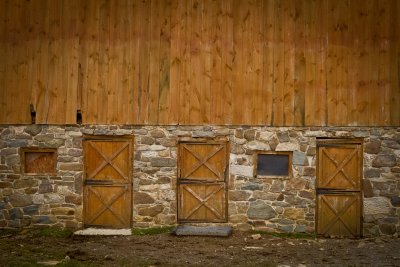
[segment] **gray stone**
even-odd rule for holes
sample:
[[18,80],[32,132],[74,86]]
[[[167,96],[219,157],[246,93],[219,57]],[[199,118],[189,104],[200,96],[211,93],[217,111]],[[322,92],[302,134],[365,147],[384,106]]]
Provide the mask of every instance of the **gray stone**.
[[155,201],[152,197],[145,193],[139,192],[135,192],[133,196],[133,201],[134,205],[139,204],[151,204],[155,203]]
[[19,139],[20,140],[13,140],[8,142],[8,146],[11,147],[26,147],[28,145],[28,141],[27,140],[23,140]]
[[314,177],[316,176],[316,171],[315,167],[309,167],[307,166],[303,168],[303,176]]
[[284,211],[283,216],[287,218],[295,220],[304,219],[305,215],[304,209],[300,208],[286,208]]
[[230,172],[232,175],[236,175],[248,177],[252,177],[254,175],[253,172],[253,168],[252,166],[236,165],[230,165]]
[[263,186],[260,184],[248,182],[249,183],[244,184],[241,188],[243,190],[248,190],[252,191],[259,190],[263,190]]
[[391,197],[391,204],[396,207],[400,207],[400,196],[395,196]]
[[77,194],[70,194],[65,196],[65,202],[68,203],[77,205],[81,205],[82,203],[82,196],[81,196]]
[[238,128],[236,129],[235,130],[235,137],[241,139],[245,138],[244,137],[244,133],[243,129],[239,128]]
[[277,136],[278,138],[280,143],[287,142],[291,141],[290,140],[289,135],[287,131],[283,132],[277,132]]
[[83,164],[79,163],[59,163],[59,170],[66,171],[83,171]]
[[146,136],[141,136],[140,139],[140,143],[142,144],[151,145],[155,143],[155,142],[154,138],[153,138]]
[[302,166],[308,166],[308,160],[306,154],[303,152],[298,151],[294,151],[292,161],[293,165]]
[[178,236],[210,236],[227,237],[231,235],[232,233],[232,227],[228,226],[201,226],[181,225],[174,229],[173,233]]
[[294,231],[294,232],[301,233],[305,233],[307,228],[305,225],[296,225]]
[[286,184],[285,191],[296,191],[304,189],[307,182],[302,178],[292,178],[288,180]]
[[23,207],[31,205],[33,203],[31,198],[29,195],[25,195],[17,193],[9,196],[9,200],[13,207]]
[[32,223],[37,224],[52,224],[56,222],[56,218],[55,216],[51,216],[39,215],[37,216],[33,216],[32,221]]
[[37,135],[35,138],[36,141],[41,142],[47,142],[51,141],[55,138],[53,134],[44,134],[42,135]]
[[38,213],[39,207],[36,205],[30,205],[32,206],[28,206],[23,208],[23,212],[27,215],[34,215]]
[[396,233],[396,226],[392,224],[381,224],[383,225],[379,225],[379,228],[382,233],[386,235],[392,235]]
[[250,198],[251,194],[252,193],[245,191],[241,191],[237,190],[235,191],[230,191],[229,194],[229,200],[232,201],[246,201]]
[[158,157],[156,158],[151,158],[150,162],[152,167],[175,167],[176,165],[176,160],[171,158],[162,158]]
[[13,208],[9,210],[8,211],[9,215],[9,219],[12,220],[22,219],[23,217],[23,215],[20,209],[18,208]]
[[[280,143],[276,146],[275,150],[278,151],[298,151],[299,149],[299,145],[294,143]],[[304,152],[299,152],[302,153]]]
[[367,179],[363,179],[363,189],[364,197],[366,198],[370,198],[374,196],[374,195],[371,182]]
[[277,215],[274,209],[263,201],[259,200],[258,200],[254,202],[251,202],[250,206],[247,212],[247,214],[250,219],[254,219],[267,220],[273,218]]
[[400,149],[400,144],[397,142],[393,140],[386,140],[382,142],[384,143],[384,145],[389,148],[394,149]]
[[270,148],[268,144],[258,141],[250,141],[247,146],[249,149],[253,150],[257,150],[266,151],[270,150]]
[[244,133],[243,137],[248,141],[252,141],[255,140],[255,130],[253,129],[247,129],[249,130],[245,130]]
[[364,171],[364,178],[379,178],[382,172],[382,170],[374,168],[365,168]]
[[271,192],[274,192],[279,193],[283,191],[284,187],[283,183],[281,182],[283,181],[278,180],[274,180],[270,189]]
[[245,153],[245,149],[240,145],[235,144],[231,144],[230,149],[231,147],[231,153],[234,154],[241,154]]
[[39,125],[30,125],[26,127],[24,131],[32,136],[36,136],[38,134],[42,131],[42,127]]
[[14,181],[14,188],[18,189],[21,188],[33,187],[38,186],[38,181],[33,179],[19,179]]
[[364,152],[370,154],[378,154],[380,152],[381,148],[381,142],[378,140],[371,140],[371,141],[365,144],[364,148]]
[[83,150],[81,149],[74,148],[70,148],[69,150],[68,148],[67,155],[75,157],[81,157],[83,154]]
[[278,229],[286,233],[289,233],[293,231],[294,226],[292,225],[280,225],[279,224]]
[[157,215],[163,211],[164,209],[163,205],[157,204],[157,205],[149,207],[141,208],[138,210],[138,214],[142,216],[146,216],[153,217]]
[[396,165],[396,157],[393,155],[379,155],[375,157],[375,158],[372,162],[372,166],[375,167],[392,167]]
[[203,138],[210,137],[214,137],[215,135],[215,133],[211,131],[195,131],[192,133],[192,137],[198,138],[205,137]]
[[54,188],[53,190],[53,185],[47,180],[43,180],[39,186],[39,193],[43,194],[44,193],[49,193],[53,192]]
[[16,165],[20,163],[20,156],[18,155],[10,155],[6,157],[6,161],[5,159],[7,165],[11,166]]
[[168,138],[164,138],[160,140],[160,144],[165,147],[175,147],[177,145],[177,141],[176,139]]
[[63,139],[53,139],[53,140],[43,143],[45,144],[40,144],[39,147],[45,147],[54,148],[58,148],[64,145],[65,144],[65,140]]
[[6,156],[16,154],[18,154],[18,149],[16,148],[5,148],[0,151],[0,156]]
[[364,215],[369,215],[390,214],[391,209],[391,205],[389,201],[386,197],[374,197],[370,198],[365,198],[364,201]]
[[279,143],[279,140],[275,137],[273,137],[269,142],[269,143],[271,150],[275,151]]
[[312,146],[309,146],[306,153],[307,156],[315,156],[316,154],[316,147]]
[[162,138],[166,136],[164,132],[165,131],[163,131],[160,129],[156,129],[152,131],[151,130],[150,135],[154,138]]
[[315,195],[314,195],[313,191],[307,191],[303,190],[299,192],[299,196],[303,198],[310,199],[312,200],[315,199]]

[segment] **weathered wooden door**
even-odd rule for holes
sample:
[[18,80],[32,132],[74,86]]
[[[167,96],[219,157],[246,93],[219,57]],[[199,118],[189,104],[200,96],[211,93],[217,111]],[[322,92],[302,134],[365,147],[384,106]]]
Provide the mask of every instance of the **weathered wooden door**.
[[333,237],[357,237],[361,236],[362,224],[362,200],[361,189],[363,158],[362,143],[359,139],[355,140],[326,139],[317,141],[317,159],[318,163],[317,167],[318,171],[316,184],[317,188],[317,234]]
[[99,138],[91,137],[84,140],[84,159],[85,167],[84,190],[84,222],[85,226],[92,226],[118,228],[129,228],[131,224],[132,199],[131,180],[133,142],[132,138]]
[[226,142],[208,142],[206,143],[180,143],[179,148],[178,196],[178,218],[179,222],[227,222],[226,179],[228,151]]

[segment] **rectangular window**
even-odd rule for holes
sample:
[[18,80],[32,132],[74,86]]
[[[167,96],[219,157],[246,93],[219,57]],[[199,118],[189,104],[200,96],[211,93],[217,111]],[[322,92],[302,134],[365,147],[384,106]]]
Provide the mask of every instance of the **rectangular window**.
[[22,169],[23,167],[22,173],[32,175],[41,174],[56,174],[57,154],[56,149],[50,149],[28,148],[24,148],[21,150],[22,156]]
[[291,176],[291,163],[292,153],[290,152],[261,153],[263,152],[257,154],[257,161],[256,172],[257,176],[274,176],[287,177]]

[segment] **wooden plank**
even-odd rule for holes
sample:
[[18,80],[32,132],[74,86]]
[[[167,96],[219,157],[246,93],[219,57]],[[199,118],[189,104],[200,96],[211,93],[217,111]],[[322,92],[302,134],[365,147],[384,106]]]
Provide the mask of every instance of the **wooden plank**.
[[150,90],[149,86],[150,76],[150,58],[151,54],[150,47],[150,39],[151,27],[150,29],[151,21],[150,22],[151,14],[151,1],[147,0],[141,2],[138,4],[139,24],[139,43],[140,47],[139,54],[139,66],[138,89],[138,115],[138,119],[137,123],[142,124],[147,123],[149,119],[148,115],[149,100],[150,102],[149,96]]
[[131,115],[129,117],[133,124],[139,124],[140,103],[139,90],[139,75],[140,63],[139,65],[140,57],[140,45],[141,37],[140,39],[141,24],[140,20],[141,7],[140,3],[134,2],[128,2],[131,4],[130,11],[130,16],[133,24],[130,28],[129,37],[131,41],[129,43],[130,60],[129,65],[129,87],[130,95],[129,93],[131,107],[129,111]]
[[394,4],[392,1],[391,10],[391,37],[390,54],[391,54],[390,69],[390,125],[400,125],[400,114],[399,110],[400,102],[400,73],[399,69],[400,55],[400,16],[398,16],[400,9],[400,4],[398,1],[394,1]]
[[202,56],[203,54],[201,42],[202,32],[202,17],[203,1],[193,0],[192,5],[190,6],[191,26],[190,49],[190,76],[191,81],[190,92],[187,92],[190,96],[189,124],[199,124],[202,120],[201,108],[202,92],[202,83],[201,79],[203,78],[202,73]]
[[[310,17],[311,7],[315,2],[302,2],[296,1],[294,4],[294,21],[295,23],[293,36],[295,49],[294,56],[294,125],[299,126],[304,126],[306,113],[305,107],[306,89],[307,84],[307,92],[312,92],[312,94],[307,94],[307,97],[313,100],[307,108],[314,107],[315,100],[314,96],[315,90],[315,53],[309,49],[310,43],[314,43],[316,39],[311,39],[310,33],[311,15]],[[315,110],[310,111],[309,109],[307,115]]]
[[233,74],[232,81],[233,79],[232,92],[232,124],[236,125],[244,123],[243,112],[246,111],[246,107],[244,98],[246,87],[243,75],[244,73],[243,69],[245,62],[244,60],[245,56],[245,38],[245,23],[248,18],[248,10],[246,10],[246,5],[241,1],[234,1],[232,9],[233,9],[233,37],[234,51],[233,70]]
[[233,85],[232,83],[234,54],[233,31],[233,0],[228,0],[223,2],[224,3],[223,7],[221,32],[222,36],[222,45],[221,49],[222,57],[221,61],[222,65],[222,72],[221,77],[222,89],[221,101],[219,102],[221,111],[221,118],[218,123],[227,125],[232,123],[232,115],[233,111],[232,100],[232,91]]
[[201,124],[210,124],[211,107],[211,103],[210,99],[211,95],[211,58],[212,60],[211,53],[211,25],[211,11],[210,4],[212,0],[203,0],[201,3],[201,16],[200,20],[201,22],[199,31],[200,33],[200,74],[199,78],[200,86],[200,112],[201,116],[200,120]]
[[261,109],[262,117],[262,124],[268,125],[272,125],[272,108],[273,104],[272,103],[274,83],[274,42],[275,20],[275,7],[274,0],[269,0],[266,2],[264,2],[263,9],[263,13],[264,23],[263,27],[264,31],[264,40],[263,63],[263,83],[262,94],[263,104]]
[[275,22],[274,39],[275,43],[274,52],[274,78],[273,97],[272,110],[273,108],[272,121],[272,126],[284,126],[284,111],[283,109],[284,85],[284,34],[283,27],[285,23],[283,13],[283,1],[277,0],[275,3]]
[[373,97],[378,104],[374,110],[375,120],[371,123],[370,121],[369,125],[383,125],[385,126],[390,125],[390,65],[391,57],[390,53],[391,39],[391,31],[390,26],[392,18],[391,14],[390,3],[393,1],[387,0],[376,1],[374,10],[373,10],[375,25],[377,29],[377,33],[378,39],[375,47],[378,51],[376,52],[377,56],[378,77]]
[[284,46],[284,58],[283,56],[284,64],[283,103],[283,125],[294,125],[294,73],[295,45],[294,41],[295,23],[294,18],[295,20],[295,0],[284,0],[283,3],[283,16],[284,24],[283,22]]
[[208,10],[209,14],[208,16],[209,24],[209,43],[210,49],[209,53],[210,61],[210,71],[209,75],[210,83],[209,85],[210,89],[210,115],[209,119],[212,124],[220,124],[223,122],[222,113],[223,106],[222,103],[222,99],[223,91],[221,81],[222,83],[222,53],[223,53],[221,48],[222,42],[221,42],[224,37],[223,27],[222,22],[223,24],[222,16],[223,18],[223,3],[219,1],[209,1],[205,4],[209,6]]
[[179,114],[181,98],[181,94],[183,90],[181,87],[180,81],[182,76],[183,68],[182,56],[183,52],[182,50],[185,46],[184,41],[184,33],[181,24],[182,21],[186,22],[186,19],[183,14],[183,4],[177,0],[173,0],[171,4],[170,31],[170,59],[169,66],[170,64],[169,72],[170,70],[169,77],[170,81],[169,84],[170,96],[171,100],[170,102],[168,122],[170,124],[175,124],[179,123]]
[[180,92],[180,105],[179,124],[189,124],[190,120],[190,115],[191,103],[190,101],[192,96],[191,91],[191,86],[193,81],[191,77],[191,49],[192,19],[192,9],[193,1],[189,0],[179,4],[179,11],[182,19],[180,20],[179,27],[181,28],[182,36],[182,47],[181,51],[182,73],[179,84]]
[[6,91],[7,89],[5,81],[6,81],[6,75],[7,53],[8,46],[7,35],[7,18],[6,13],[8,1],[1,1],[0,4],[0,63],[1,61],[0,68],[0,89],[1,87],[0,94],[0,123],[6,123],[7,117],[5,116],[6,104]]
[[160,27],[160,34],[159,71],[158,105],[158,111],[159,115],[158,122],[160,124],[170,124],[176,122],[177,110],[176,112],[177,103],[176,99],[178,94],[177,87],[171,87],[170,80],[170,72],[171,42],[171,14],[172,10],[171,1],[167,1],[163,2],[159,5]]

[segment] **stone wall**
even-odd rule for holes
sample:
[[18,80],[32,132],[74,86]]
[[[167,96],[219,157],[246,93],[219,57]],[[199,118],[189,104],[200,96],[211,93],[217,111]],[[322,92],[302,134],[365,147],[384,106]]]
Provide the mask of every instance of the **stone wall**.
[[[133,182],[133,225],[143,227],[176,224],[176,198],[177,144],[179,140],[198,139],[215,139],[222,138],[230,141],[230,159],[228,189],[228,205],[229,223],[240,230],[257,229],[290,232],[314,232],[315,224],[316,137],[364,137],[364,232],[365,236],[376,235],[399,235],[400,228],[400,128],[364,127],[326,127],[310,128],[288,127],[283,128],[273,127],[174,126],[65,126],[32,125],[28,126],[0,126],[0,227],[9,228],[48,226],[78,228],[82,227],[82,190],[83,162],[82,135],[135,135]],[[52,176],[30,176],[21,174],[21,162],[20,151],[22,147],[58,148],[57,174]],[[293,151],[292,177],[283,178],[254,177],[255,158],[253,153],[260,151]]]

